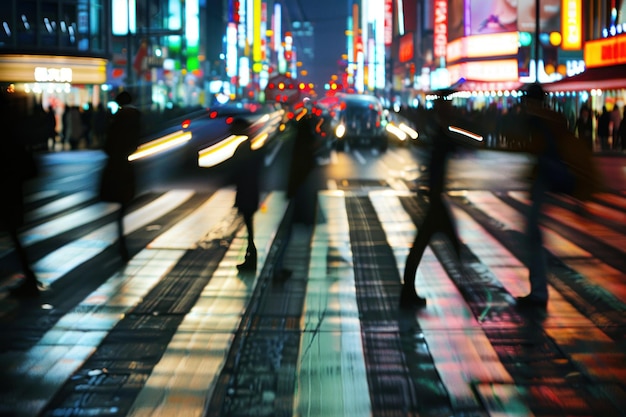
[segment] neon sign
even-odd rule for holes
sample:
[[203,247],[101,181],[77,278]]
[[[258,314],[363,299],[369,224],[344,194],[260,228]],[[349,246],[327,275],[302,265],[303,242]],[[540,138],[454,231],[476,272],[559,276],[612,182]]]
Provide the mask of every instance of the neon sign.
[[447,42],[448,5],[446,0],[435,0],[434,9],[435,16],[434,21],[434,49],[433,53],[435,58],[441,58],[446,56]]
[[562,9],[562,29],[563,33],[562,50],[579,50],[582,46],[582,30],[581,26],[582,16],[582,11],[581,0],[563,0]]
[[585,44],[584,55],[585,63],[587,68],[621,64],[626,64],[626,34],[599,40],[587,41]]
[[72,69],[64,67],[60,68],[35,67],[34,74],[35,81],[40,82],[67,83],[72,83]]

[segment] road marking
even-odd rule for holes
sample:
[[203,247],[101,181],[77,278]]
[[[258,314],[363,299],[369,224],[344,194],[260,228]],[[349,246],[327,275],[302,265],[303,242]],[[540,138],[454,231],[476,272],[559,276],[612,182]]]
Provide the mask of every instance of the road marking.
[[364,165],[368,162],[358,150],[355,150],[352,152],[353,154],[360,164]]
[[[33,270],[40,281],[48,286],[75,268],[102,252],[117,241],[117,222],[111,222],[94,231],[57,249],[33,264]],[[150,224],[155,220],[187,201],[195,192],[188,190],[178,190],[168,192],[154,201],[126,215],[124,219],[124,228],[125,234],[129,234],[138,229]]]
[[[193,416],[199,416],[203,414],[206,401],[210,398],[223,368],[235,333],[239,327],[244,313],[258,282],[259,271],[253,277],[239,275],[234,264],[246,250],[247,231],[242,227],[192,309],[185,317],[158,363],[135,400],[128,415],[135,416],[166,416],[183,414]],[[263,265],[286,210],[288,202],[283,192],[272,192],[263,204],[269,209],[256,212],[254,217],[255,231],[255,242],[258,249],[259,265]],[[181,411],[181,399],[184,399],[184,412]]]
[[[318,201],[327,223],[317,223],[314,231],[303,316],[304,329],[300,346],[297,388],[294,401],[295,407],[294,414],[304,417],[315,416],[371,416],[371,408],[359,318],[348,221],[343,192],[319,193]],[[329,251],[340,253],[342,261],[330,266],[327,261]]]

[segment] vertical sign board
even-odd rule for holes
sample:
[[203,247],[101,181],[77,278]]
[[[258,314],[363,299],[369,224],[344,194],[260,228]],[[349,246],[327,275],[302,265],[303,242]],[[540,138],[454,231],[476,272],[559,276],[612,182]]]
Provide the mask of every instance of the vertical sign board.
[[447,32],[448,4],[447,0],[434,0],[434,45],[433,54],[436,60],[437,59],[445,58],[447,46]]
[[384,42],[385,46],[389,46],[392,44],[393,36],[393,0],[385,0],[384,19]]
[[562,7],[562,32],[563,32],[561,49],[565,50],[580,50],[582,47],[582,0],[563,0]]
[[261,30],[262,4],[261,0],[253,0],[253,14],[252,18],[253,30],[252,53],[253,63],[253,72],[259,73],[262,67],[261,38]]

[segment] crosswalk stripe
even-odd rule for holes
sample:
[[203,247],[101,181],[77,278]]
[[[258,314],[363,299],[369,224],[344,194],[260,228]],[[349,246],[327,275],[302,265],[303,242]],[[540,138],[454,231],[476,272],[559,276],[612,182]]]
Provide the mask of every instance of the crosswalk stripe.
[[[0,353],[0,366],[15,383],[10,392],[0,394],[1,403],[17,405],[18,415],[34,415],[41,411],[76,370],[97,350],[103,339],[132,307],[175,266],[185,253],[219,237],[221,226],[233,220],[234,189],[222,188],[190,214],[159,235],[120,270],[64,316],[29,351]],[[297,388],[294,399],[295,415],[370,415],[372,411],[356,292],[345,193],[337,189],[320,192],[318,200],[325,223],[318,223],[314,230],[302,323]],[[241,229],[193,308],[186,316],[134,402],[130,415],[170,415],[183,409],[189,415],[201,415],[215,387],[234,337],[258,280],[258,274],[248,280],[238,275],[235,266],[245,253],[246,231]],[[517,404],[522,415],[532,414],[524,401],[525,391],[518,388],[485,333],[485,327],[431,248],[425,252],[416,280],[417,289],[430,303],[417,317],[436,367],[457,410],[479,407],[477,394],[485,400],[489,386]],[[625,357],[613,339],[573,305],[560,288],[550,285],[549,314],[540,327],[587,378],[605,385],[623,382]],[[462,241],[511,296],[525,294],[529,287],[526,267],[494,234],[482,227],[468,210],[452,204]],[[590,283],[613,293],[623,304],[623,273],[597,259],[595,255],[549,227],[543,227],[546,248]],[[39,278],[48,285],[112,245],[116,239],[115,223],[110,223],[46,255],[32,266]],[[368,195],[394,253],[400,275],[417,228],[398,198],[414,194],[401,189],[369,191]],[[117,210],[115,204],[95,203],[28,229],[23,234],[26,246],[60,235],[80,225],[86,225]],[[626,238],[619,228],[613,229],[555,204],[546,204],[548,214],[553,220],[565,223],[583,236],[591,236],[624,253]],[[487,191],[466,191],[463,198],[506,230],[524,233],[525,217],[516,207]],[[264,263],[288,203],[283,193],[270,193],[255,217],[260,266]],[[127,214],[124,221],[127,235],[148,225],[193,197],[193,190],[175,190]],[[613,209],[626,199],[604,194],[588,205],[591,214],[618,223],[623,213]],[[607,355],[587,355],[579,349],[591,340]],[[63,201],[67,209],[85,203],[85,195]],[[506,195],[525,205],[529,203],[526,193],[510,192]],[[340,262],[328,264],[328,252],[335,253]],[[496,414],[498,405],[484,405]]]
[[[124,269],[110,278],[71,312],[60,319],[53,328],[46,333],[42,339],[19,360],[13,356],[0,355],[0,362],[4,362],[9,373],[15,373],[16,381],[23,381],[7,399],[18,398],[28,402],[29,406],[23,409],[24,415],[33,415],[40,411],[65,381],[95,350],[106,335],[124,315],[128,311],[181,259],[186,249],[161,249],[157,247],[143,250],[131,260]],[[213,218],[223,209],[225,196],[219,194],[218,198],[211,198],[202,206],[202,210],[210,215],[210,221],[205,224],[195,222],[186,226],[207,234],[218,221]],[[191,196],[190,192],[180,192],[156,202],[149,208],[161,214],[174,208]],[[57,388],[44,391],[30,391],[27,386],[43,379],[50,379],[46,386]],[[129,232],[138,228],[140,224],[134,223]],[[145,225],[154,219],[144,218]],[[57,367],[56,363],[64,363],[63,367]],[[15,362],[20,364],[19,369],[15,369]],[[54,345],[62,347],[60,351]]]
[[62,234],[70,230],[90,223],[98,219],[113,213],[119,209],[119,205],[112,203],[96,203],[84,208],[74,211],[35,227],[31,228],[20,234],[20,238],[23,245],[27,247],[42,241]]
[[[88,234],[57,249],[35,263],[33,269],[39,280],[45,284],[50,285],[73,269],[100,253],[113,244],[117,239],[117,226],[114,221]],[[193,195],[193,191],[186,191],[170,191],[152,202],[126,215],[124,219],[125,235],[151,223],[156,219],[183,203]]]
[[[595,377],[609,378],[617,381],[623,378],[622,371],[617,370],[610,364],[617,363],[626,363],[626,353],[612,353],[605,358],[591,357],[587,355],[582,355],[577,350],[591,339],[595,343],[608,345],[599,351],[614,352],[619,352],[616,343],[600,330],[586,317],[564,299],[561,294],[549,285],[550,304],[548,308],[549,313],[542,326],[550,337],[555,340],[562,350],[577,362],[583,364],[585,370]],[[513,294],[523,294],[524,290],[520,292],[520,283],[528,287],[527,269],[516,269],[511,273],[507,272],[503,267],[491,264],[487,259],[480,259],[493,269],[497,268],[494,272],[499,281]],[[472,247],[480,244],[484,244],[489,234],[483,230],[479,233],[471,232],[479,227],[462,209],[455,208],[454,215],[459,220],[462,239]],[[581,330],[578,332],[563,332],[564,326]],[[485,254],[500,250],[496,247],[486,247]],[[475,242],[469,241],[471,234],[475,235]],[[495,246],[501,246],[496,242],[489,239]],[[493,259],[502,259],[501,255]],[[555,304],[559,308],[552,308]]]
[[221,221],[228,219],[228,215],[233,209],[235,198],[235,193],[234,189],[227,188],[218,190],[213,196],[197,209],[164,233],[161,234],[148,245],[149,248],[155,249],[159,248],[176,249],[194,249],[205,236],[207,232],[211,230]]
[[[550,204],[545,204],[545,214],[555,220],[567,223],[567,225],[574,228],[578,231],[592,236],[622,252],[626,253],[626,236],[611,229],[583,217],[572,212]],[[529,206],[530,202],[527,195],[516,192],[509,192],[509,195]]]
[[[513,380],[501,363],[480,325],[467,306],[463,297],[460,293],[430,249],[426,249],[416,275],[416,286],[419,294],[426,297],[428,301],[426,308],[418,316],[419,323],[438,371],[450,394],[458,403],[454,404],[455,410],[476,406],[476,399],[473,390],[473,382],[478,381],[496,381],[500,383],[511,384]],[[403,273],[406,256],[417,231],[412,220],[404,210],[398,199],[384,192],[370,192],[370,197],[386,233],[391,246],[396,248],[399,272]]]
[[92,192],[84,191],[80,191],[57,199],[53,201],[26,213],[25,214],[25,220],[28,222],[34,222],[66,211],[74,207],[87,202],[95,198],[97,196]]
[[[234,333],[238,327],[258,280],[258,273],[254,277],[238,275],[234,267],[246,249],[247,233],[242,229],[222,260],[213,276],[203,290],[196,304],[183,320],[162,358],[153,370],[145,385],[134,402],[129,415],[134,416],[167,416],[176,415],[180,412],[181,402],[184,402],[186,415],[201,415],[207,399],[225,362]],[[265,209],[255,214],[255,241],[258,250],[259,264],[263,265],[276,232],[285,212],[287,201],[283,193],[271,193],[264,203]],[[203,207],[204,215],[215,215],[212,209]],[[194,228],[195,222],[185,223],[186,227]]]
[[[359,416],[371,416],[371,410],[361,338],[361,331],[356,300],[349,233],[343,192],[320,193],[319,202],[326,223],[316,225],[314,233],[303,317],[303,326],[298,363],[297,391],[294,399],[295,414],[303,416],[338,416],[342,415]],[[337,251],[340,262],[334,266],[326,265],[328,251]]]

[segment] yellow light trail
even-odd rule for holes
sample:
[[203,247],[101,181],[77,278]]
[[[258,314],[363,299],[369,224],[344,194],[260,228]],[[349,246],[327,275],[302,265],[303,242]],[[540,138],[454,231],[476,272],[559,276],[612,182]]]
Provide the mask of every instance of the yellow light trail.
[[238,146],[243,142],[248,139],[248,136],[242,135],[232,135],[218,143],[203,149],[198,152],[198,166],[205,168],[209,168],[227,160],[233,156]]
[[135,152],[128,157],[128,161],[132,161],[156,154],[157,153],[167,150],[184,143],[188,141],[192,138],[192,133],[181,130],[146,143],[139,146]]

